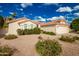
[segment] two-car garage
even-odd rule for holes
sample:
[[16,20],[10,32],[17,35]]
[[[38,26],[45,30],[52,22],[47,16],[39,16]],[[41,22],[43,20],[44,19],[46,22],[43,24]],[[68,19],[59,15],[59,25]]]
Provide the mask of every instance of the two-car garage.
[[56,25],[56,34],[62,34],[69,33],[69,27],[64,25],[63,26],[61,25]]

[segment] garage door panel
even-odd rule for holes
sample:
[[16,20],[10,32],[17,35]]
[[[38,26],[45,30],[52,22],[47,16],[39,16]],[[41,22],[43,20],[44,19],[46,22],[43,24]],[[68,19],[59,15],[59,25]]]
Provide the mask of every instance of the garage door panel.
[[58,34],[62,34],[70,32],[68,31],[70,30],[66,27],[57,27],[56,30],[57,35]]

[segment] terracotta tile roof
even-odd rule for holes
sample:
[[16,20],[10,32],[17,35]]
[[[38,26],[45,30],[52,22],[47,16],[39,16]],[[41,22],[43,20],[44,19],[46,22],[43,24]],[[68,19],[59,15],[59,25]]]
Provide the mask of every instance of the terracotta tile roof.
[[7,21],[7,23],[19,22],[17,23],[22,22],[29,20],[29,19],[23,17],[23,18],[14,19],[10,21]]
[[31,21],[31,22],[36,24],[40,24],[41,22],[33,20],[28,19],[23,17],[24,18],[19,18],[15,20],[15,19],[11,21],[6,22],[9,23],[17,22],[19,24],[29,21]]
[[41,22],[37,21],[31,20],[31,22],[37,24],[41,24]]
[[[55,21],[44,23],[39,24],[42,26],[48,26],[60,24],[60,23],[61,22],[65,22],[66,24],[66,21],[64,20],[53,20]],[[67,25],[65,24],[61,24],[62,25]]]
[[8,22],[10,23],[17,22],[19,24],[29,21],[31,21],[33,23],[38,24],[43,27],[44,26],[52,26],[58,24],[62,26],[64,25],[67,26],[69,25],[65,24],[60,24],[60,22],[65,22],[66,24],[66,21],[64,20],[55,20],[50,22],[44,23],[46,22],[41,22],[33,20],[32,20],[25,18],[21,18],[17,19],[15,21],[15,19],[11,21]]
[[30,20],[23,20],[21,21],[16,22],[19,24],[29,21]]
[[36,24],[40,24],[42,22],[31,20],[27,20],[23,21],[17,23],[19,24],[30,21],[31,22]]

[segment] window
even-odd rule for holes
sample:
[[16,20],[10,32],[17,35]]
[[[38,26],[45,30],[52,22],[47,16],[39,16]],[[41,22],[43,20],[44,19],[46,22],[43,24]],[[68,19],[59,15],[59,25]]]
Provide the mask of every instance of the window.
[[27,24],[24,24],[24,28],[27,29]]

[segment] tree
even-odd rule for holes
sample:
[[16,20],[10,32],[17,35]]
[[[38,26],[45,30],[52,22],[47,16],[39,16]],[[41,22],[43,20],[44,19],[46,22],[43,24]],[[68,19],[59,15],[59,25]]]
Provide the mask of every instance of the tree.
[[78,31],[79,31],[79,18],[75,18],[77,19],[74,19],[70,25],[70,28],[75,30]]
[[0,16],[0,28],[3,28],[4,24],[4,20],[3,16]]
[[13,19],[13,17],[12,16],[8,16],[8,19],[9,21]]
[[10,15],[13,17],[17,16],[16,15],[16,12],[12,12],[14,13]]
[[16,17],[16,12],[13,12],[9,17],[8,15],[8,20],[14,20],[12,19]]

